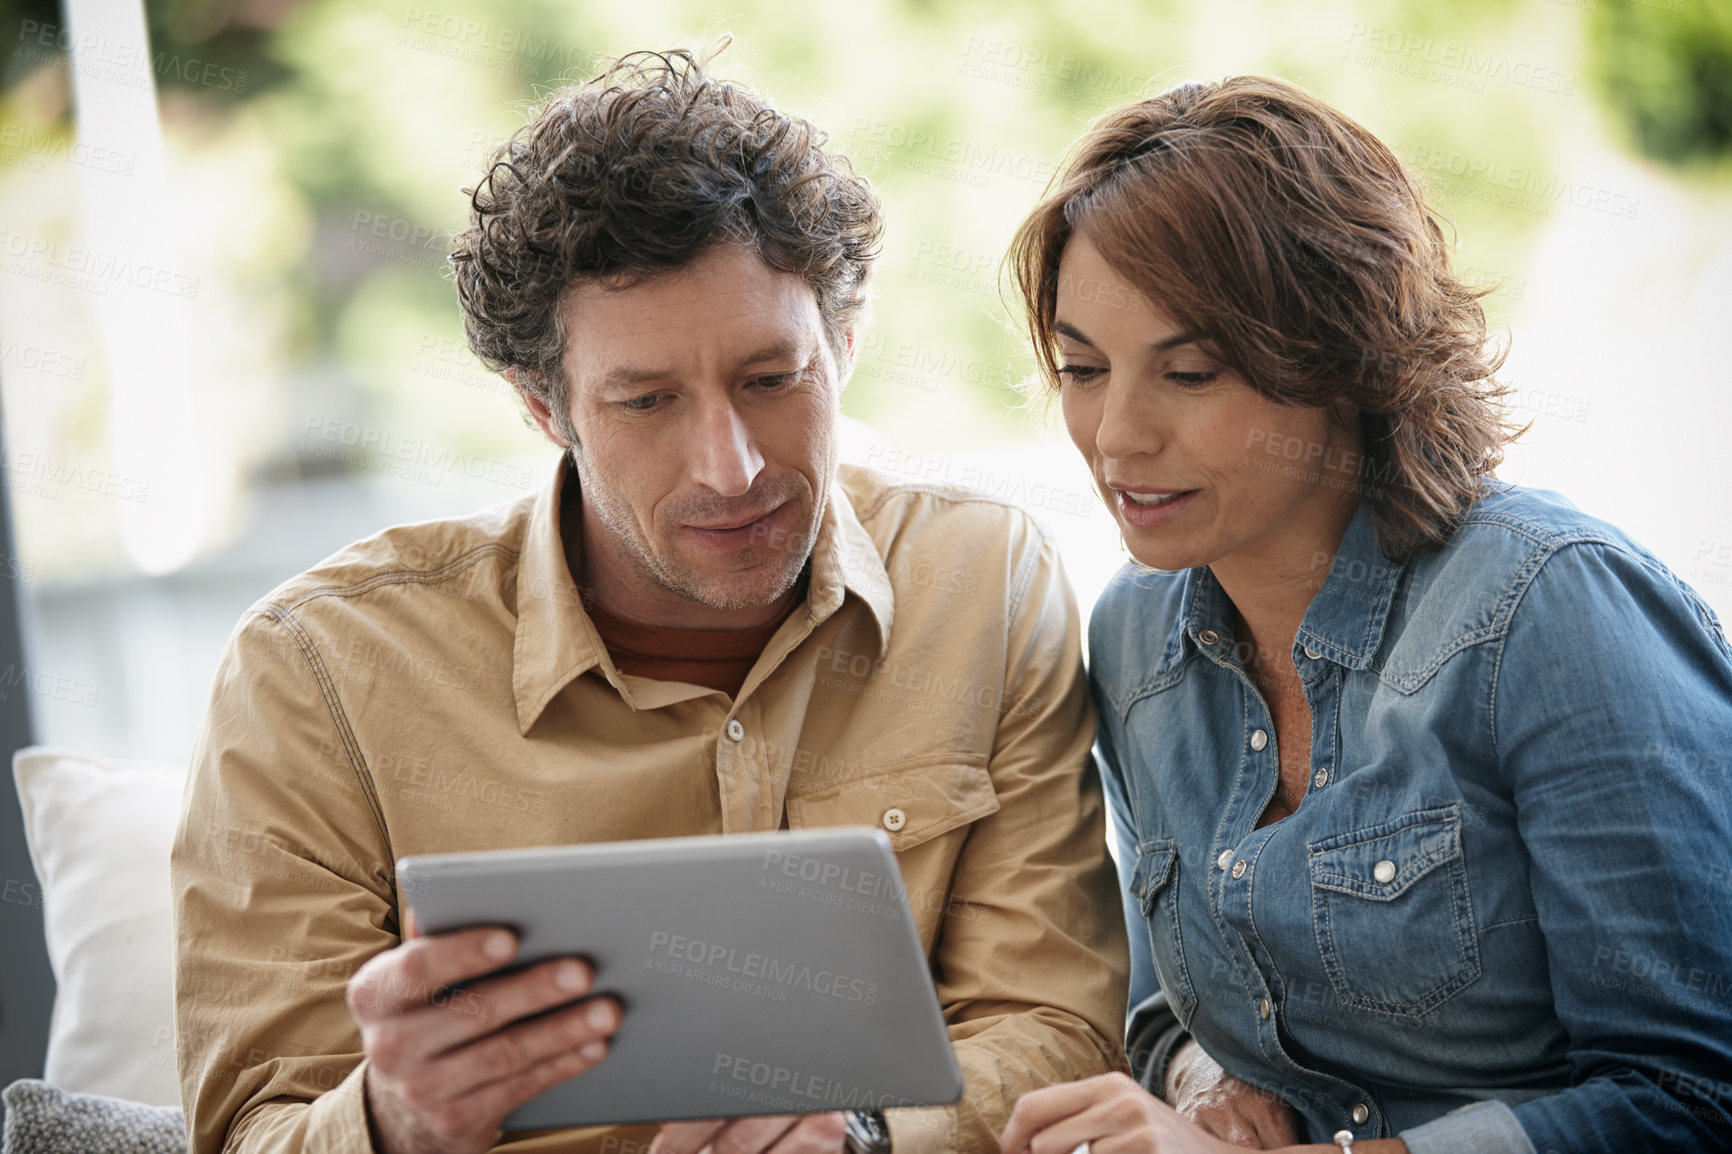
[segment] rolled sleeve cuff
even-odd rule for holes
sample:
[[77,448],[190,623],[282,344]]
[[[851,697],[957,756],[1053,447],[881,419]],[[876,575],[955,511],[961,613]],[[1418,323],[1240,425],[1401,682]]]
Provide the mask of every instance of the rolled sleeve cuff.
[[305,1154],[374,1154],[367,1113],[364,1081],[368,1063],[364,1060],[335,1087],[313,1101],[309,1107],[304,1146]]
[[891,1148],[894,1154],[951,1154],[956,1128],[955,1107],[886,1108],[883,1112],[891,1136]]
[[1535,1154],[1535,1149],[1512,1109],[1502,1101],[1482,1101],[1460,1109],[1428,1123],[1402,1132],[1398,1135],[1406,1144],[1410,1154],[1455,1154],[1470,1150],[1478,1154]]

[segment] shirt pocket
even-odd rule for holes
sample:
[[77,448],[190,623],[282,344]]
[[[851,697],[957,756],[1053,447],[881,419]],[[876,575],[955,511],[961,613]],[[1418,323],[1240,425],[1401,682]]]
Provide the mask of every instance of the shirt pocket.
[[786,797],[789,828],[797,829],[864,824],[885,831],[896,853],[905,852],[941,835],[996,812],[1000,806],[983,754],[957,754],[913,759],[887,766],[841,784]]
[[1160,986],[1181,1025],[1188,1029],[1195,1009],[1196,999],[1186,964],[1180,930],[1178,878],[1179,862],[1174,839],[1162,838],[1143,842],[1136,847],[1138,858],[1130,884],[1130,893],[1138,901],[1147,925],[1152,955]]
[[1364,1010],[1409,1017],[1424,1015],[1480,977],[1481,963],[1460,839],[1459,804],[1412,812],[1379,825],[1311,842],[1308,848],[1315,934],[1325,970],[1342,1004]]

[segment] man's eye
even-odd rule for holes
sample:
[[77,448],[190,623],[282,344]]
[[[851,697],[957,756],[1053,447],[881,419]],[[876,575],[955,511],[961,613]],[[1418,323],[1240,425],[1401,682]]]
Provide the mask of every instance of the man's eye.
[[1166,375],[1167,379],[1186,389],[1200,389],[1214,382],[1218,378],[1218,373],[1213,371],[1205,372],[1171,372]]
[[662,398],[663,394],[646,394],[641,396],[633,397],[620,402],[621,406],[631,412],[650,412],[658,405]]
[[772,391],[786,388],[794,384],[801,376],[801,372],[787,372],[783,373],[766,375],[755,378],[753,383],[760,388]]

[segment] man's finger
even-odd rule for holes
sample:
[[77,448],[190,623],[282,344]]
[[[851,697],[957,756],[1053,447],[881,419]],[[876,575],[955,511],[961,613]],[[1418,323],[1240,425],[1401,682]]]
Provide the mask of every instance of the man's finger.
[[801,1116],[797,1123],[768,1149],[766,1154],[839,1154],[845,1144],[846,1122],[844,1114],[833,1112]]
[[479,928],[446,934],[418,937],[372,958],[358,971],[348,987],[348,1004],[357,1021],[366,1022],[393,1016],[427,1004],[438,992],[454,984],[496,971],[516,956],[516,937],[502,928]]
[[588,995],[593,987],[593,970],[579,959],[562,957],[522,971],[476,983],[447,994],[419,1014],[404,1015],[405,1026],[414,1017],[416,1056],[432,1057],[463,1046],[525,1018],[554,1009]]
[[464,1118],[489,1119],[495,1124],[513,1109],[535,1097],[552,1086],[585,1073],[606,1056],[604,1042],[600,1051],[583,1048],[572,1049],[520,1070],[516,1074],[491,1082],[452,1102],[449,1108],[461,1112]]
[[662,1125],[647,1154],[695,1154],[709,1142],[710,1138],[723,1128],[725,1121],[713,1119],[678,1122]]
[[737,1118],[726,1123],[708,1142],[713,1154],[763,1154],[799,1123],[801,1117],[784,1115]]
[[611,999],[601,998],[566,1008],[504,1029],[448,1054],[432,1065],[438,1080],[433,1085],[435,1091],[451,1094],[464,1094],[538,1066],[568,1052],[589,1047],[589,1057],[599,1063],[621,1019],[620,1009]]

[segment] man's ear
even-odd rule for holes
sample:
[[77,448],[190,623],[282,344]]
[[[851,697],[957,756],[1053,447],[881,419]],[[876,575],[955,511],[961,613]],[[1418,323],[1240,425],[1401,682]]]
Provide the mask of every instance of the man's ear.
[[506,370],[506,376],[516,390],[536,424],[549,439],[563,449],[571,447],[559,430],[559,425],[553,414],[536,389],[529,387],[529,383],[535,379],[530,370],[518,368]]
[[851,325],[842,330],[846,360],[844,364],[838,366],[838,377],[844,387],[850,379],[858,361],[859,353],[859,347],[857,343],[857,328]]

